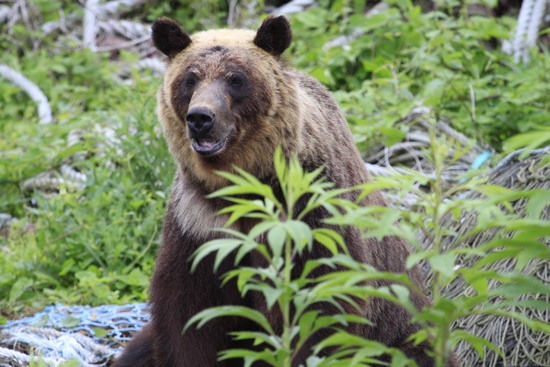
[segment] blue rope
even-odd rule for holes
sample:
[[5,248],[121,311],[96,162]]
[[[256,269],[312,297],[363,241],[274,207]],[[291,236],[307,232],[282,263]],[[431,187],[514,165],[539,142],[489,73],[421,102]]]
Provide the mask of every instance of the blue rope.
[[[50,327],[59,330],[70,333],[74,333],[83,332],[96,342],[110,347],[115,350],[120,350],[123,348],[118,344],[122,341],[127,341],[131,339],[130,335],[142,329],[145,324],[149,321],[150,316],[145,303],[135,303],[137,304],[119,305],[104,305],[96,307],[84,306],[64,306],[60,304],[53,306],[48,306],[41,312],[36,313],[32,316],[17,320],[12,320],[0,328],[7,329],[18,326]],[[106,336],[97,336],[95,329],[102,329],[107,332]]]
[[472,163],[470,167],[470,170],[474,170],[480,168],[492,155],[493,154],[489,151],[484,151],[484,152],[477,156]]

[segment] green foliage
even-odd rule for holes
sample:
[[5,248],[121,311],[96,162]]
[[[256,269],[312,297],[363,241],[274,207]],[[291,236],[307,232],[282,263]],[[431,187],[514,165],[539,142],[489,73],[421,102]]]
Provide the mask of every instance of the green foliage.
[[[29,367],[48,367],[52,365],[48,363],[43,359],[44,358],[39,357],[37,358],[33,358],[30,362]],[[64,361],[57,365],[59,367],[77,367],[81,366],[81,364],[78,360],[74,359],[69,359],[71,360]]]
[[[529,319],[518,310],[517,306],[548,309],[544,296],[549,294],[550,288],[526,272],[530,261],[549,261],[550,251],[546,242],[550,234],[550,222],[541,219],[542,210],[548,210],[548,198],[550,190],[515,191],[487,184],[483,179],[469,179],[445,189],[441,177],[443,166],[452,164],[462,153],[445,162],[442,157],[449,156],[448,152],[457,148],[453,142],[437,139],[432,132],[429,156],[437,170],[434,178],[426,178],[423,174],[412,172],[406,176],[396,176],[385,180],[388,189],[401,187],[401,195],[411,191],[419,197],[414,211],[407,210],[385,209],[400,219],[399,228],[392,231],[376,218],[369,219],[356,213],[332,220],[332,224],[353,225],[368,230],[364,235],[381,237],[380,228],[385,234],[401,235],[418,250],[408,258],[407,266],[426,262],[434,274],[429,286],[433,304],[416,315],[416,320],[425,323],[425,331],[416,334],[416,341],[429,339],[436,353],[439,366],[446,366],[443,358],[456,343],[463,340],[471,344],[482,359],[486,348],[502,353],[489,341],[461,330],[451,330],[455,321],[475,315],[499,315],[521,322],[534,330],[549,334],[550,330],[547,324]],[[473,216],[477,219],[465,233],[458,233],[452,227],[450,218],[467,218]],[[473,247],[468,246],[477,234],[494,230],[498,234],[492,239]],[[527,219],[512,210],[512,204],[521,199],[527,200]],[[473,293],[464,293],[451,299],[445,294],[445,288],[470,288]],[[432,243],[428,248],[418,242],[418,230]],[[516,264],[512,270],[498,265],[505,261],[512,261]],[[529,301],[520,301],[517,297],[531,295]],[[419,185],[432,188],[429,193],[419,189]],[[374,184],[367,184],[363,186],[368,192]],[[463,195],[467,192],[477,192],[481,195]],[[537,299],[537,295],[542,295],[542,299]]]
[[[439,118],[450,120],[454,127],[470,136],[499,148],[502,141],[518,133],[535,130],[538,125],[546,124],[550,119],[550,59],[546,51],[532,53],[531,62],[526,65],[515,65],[511,57],[502,52],[498,39],[508,39],[515,24],[513,19],[505,17],[468,16],[464,10],[457,15],[441,11],[424,12],[410,1],[394,1],[389,9],[367,18],[343,5],[345,1],[335,1],[330,8],[319,7],[295,15],[292,19],[294,34],[301,35],[294,43],[293,53],[298,67],[309,72],[331,88],[344,109],[357,137],[360,147],[366,150],[375,142],[382,141],[389,145],[404,138],[405,127],[394,124],[413,108],[421,105],[432,107]],[[338,36],[353,33],[360,32],[361,36],[342,47],[327,48],[327,44]]]
[[[253,251],[260,253],[268,265],[261,267],[239,266],[223,275],[224,284],[234,278],[243,297],[253,290],[262,296],[270,312],[281,315],[282,326],[269,323],[278,317],[268,317],[256,310],[240,306],[223,306],[203,310],[192,318],[185,327],[200,327],[214,318],[225,316],[238,316],[253,320],[262,330],[258,332],[232,332],[235,340],[251,340],[258,348],[254,350],[229,350],[221,353],[220,359],[242,358],[247,366],[260,359],[274,366],[290,366],[298,350],[319,329],[330,328],[336,331],[315,347],[314,353],[308,360],[307,366],[367,366],[374,362],[373,358],[386,353],[392,356],[392,366],[412,366],[402,352],[350,334],[345,330],[349,322],[367,324],[371,321],[344,312],[343,302],[360,308],[357,300],[366,300],[370,297],[381,297],[401,305],[414,315],[414,320],[424,327],[411,338],[417,343],[427,341],[432,346],[437,366],[447,366],[450,353],[459,341],[470,343],[482,359],[487,349],[502,353],[490,341],[464,330],[452,330],[454,321],[474,315],[498,315],[519,321],[534,330],[550,335],[550,326],[516,311],[516,307],[529,307],[542,310],[550,309],[546,301],[534,298],[519,301],[518,297],[528,295],[550,295],[550,287],[523,271],[530,261],[550,261],[550,250],[542,239],[550,237],[550,222],[539,219],[546,205],[539,202],[550,197],[550,190],[515,191],[485,184],[481,179],[466,180],[450,188],[444,188],[441,178],[444,166],[459,158],[460,153],[447,162],[442,159],[449,150],[457,148],[453,142],[437,140],[432,131],[430,156],[436,168],[436,175],[432,180],[420,174],[388,178],[378,183],[367,183],[359,187],[365,194],[381,187],[401,189],[404,195],[411,187],[428,186],[432,191],[413,190],[419,197],[417,210],[413,211],[384,207],[364,207],[338,198],[343,190],[330,190],[331,185],[318,176],[320,171],[305,173],[294,158],[287,166],[279,150],[275,156],[275,167],[285,200],[278,201],[271,188],[245,172],[239,170],[239,175],[220,173],[234,184],[211,195],[228,199],[233,204],[222,211],[230,214],[229,224],[241,218],[253,218],[261,220],[247,234],[228,229],[220,229],[231,237],[210,241],[197,250],[193,257],[193,266],[210,254],[215,253],[217,265],[230,254],[235,254],[235,266],[247,254]],[[319,207],[327,209],[333,216],[326,223],[339,226],[354,226],[361,229],[364,237],[402,236],[417,249],[407,260],[408,268],[425,261],[433,274],[429,287],[433,304],[417,311],[409,300],[409,293],[419,291],[405,274],[384,273],[350,258],[340,235],[329,228],[311,228],[303,221],[304,214]],[[324,246],[331,251],[332,257],[307,261],[301,273],[293,272],[295,260],[314,246]],[[478,221],[462,235],[443,225],[447,216],[464,217],[475,215]],[[476,233],[498,229],[501,235],[476,247],[462,246]],[[528,198],[528,218],[523,218],[507,210],[513,201]],[[473,291],[451,299],[445,296],[445,288],[457,283]],[[321,315],[314,306],[320,303],[331,304],[342,314]],[[339,271],[314,278],[313,271],[320,266],[338,267]],[[304,195],[310,196],[303,212],[293,212],[296,202]],[[496,266],[500,261],[515,260],[515,268],[510,271]],[[389,280],[392,285],[377,288],[368,283],[377,279]],[[460,197],[456,193],[471,191],[482,193],[483,197]],[[321,350],[331,347],[336,351],[332,356],[322,358]],[[249,201],[238,198],[244,194],[256,194],[259,199]],[[424,234],[430,245],[418,243],[418,231]],[[459,261],[470,266],[456,266]]]
[[[36,23],[60,20],[62,13],[83,16],[83,8],[77,2],[62,0],[35,0],[30,7],[31,24],[0,25],[1,62],[21,72],[43,90],[52,105],[55,123],[39,125],[35,104],[18,88],[0,78],[0,211],[18,218],[0,238],[0,312],[12,316],[26,306],[42,307],[53,302],[94,305],[145,300],[167,194],[175,170],[159,130],[154,110],[157,81],[145,72],[130,71],[134,85],[123,85],[116,77],[120,62],[136,60],[138,56],[122,51],[115,62],[112,55],[82,50],[78,40],[59,34],[43,35]],[[230,222],[249,215],[261,221],[249,235],[228,231],[235,238],[210,242],[196,254],[196,262],[207,252],[216,252],[219,261],[233,249],[239,252],[237,260],[252,250],[262,253],[270,265],[267,269],[239,268],[225,277],[237,279],[242,292],[260,291],[269,307],[278,307],[286,314],[284,333],[276,336],[264,315],[237,307],[206,311],[194,319],[200,323],[223,314],[247,316],[263,327],[264,333],[240,334],[236,337],[265,343],[280,353],[240,351],[226,352],[225,357],[241,356],[248,361],[263,359],[273,364],[286,363],[292,358],[291,342],[303,343],[311,332],[324,327],[342,328],[349,322],[360,322],[349,316],[321,316],[306,307],[317,302],[351,300],[349,295],[380,296],[407,305],[408,280],[400,275],[379,273],[346,257],[343,239],[333,230],[306,227],[301,221],[306,212],[294,213],[291,203],[304,194],[312,195],[305,211],[322,206],[334,214],[333,224],[360,226],[368,236],[402,235],[418,249],[408,264],[425,263],[435,272],[430,288],[435,305],[415,315],[427,332],[417,334],[418,341],[428,336],[441,362],[459,339],[471,343],[480,355],[495,347],[480,337],[450,328],[453,321],[474,314],[504,314],[548,334],[548,327],[522,316],[512,306],[549,307],[535,300],[518,302],[516,296],[526,293],[548,294],[548,288],[520,272],[533,259],[549,260],[548,247],[540,240],[549,237],[549,224],[538,219],[550,196],[547,191],[513,192],[470,179],[451,189],[420,175],[399,176],[362,187],[365,191],[374,189],[413,190],[419,195],[418,210],[405,212],[387,208],[362,209],[344,201],[315,173],[304,173],[292,161],[287,168],[279,156],[277,163],[279,178],[284,184],[285,202],[277,201],[270,189],[246,174],[227,177],[237,185],[217,194],[231,197]],[[526,151],[548,143],[550,59],[547,50],[533,52],[528,65],[517,65],[501,51],[497,39],[507,39],[515,24],[514,19],[468,16],[463,8],[454,8],[471,2],[437,1],[437,10],[424,13],[409,1],[393,1],[391,8],[367,19],[362,14],[365,1],[323,1],[320,6],[292,16],[294,42],[288,56],[299,70],[306,70],[328,86],[344,109],[361,148],[365,151],[379,141],[389,145],[404,138],[407,128],[394,123],[419,105],[430,106],[438,118],[450,119],[454,127],[498,148],[505,139],[504,151],[527,147]],[[149,21],[160,16],[170,16],[192,31],[224,26],[228,2],[213,0],[198,2],[158,0],[131,12],[129,17]],[[384,351],[391,354],[395,366],[407,364],[401,353],[339,331],[318,346],[340,348],[334,357],[311,356],[308,366],[361,366]],[[82,192],[67,186],[50,193],[22,192],[22,183],[41,172],[57,168],[76,153],[87,159],[72,163],[89,178]],[[506,235],[474,248],[447,245],[456,234],[441,224],[445,216],[461,217],[475,212],[479,220],[474,228],[451,243],[465,243],[478,232],[498,228]],[[287,259],[309,250],[310,246],[326,246],[335,257],[314,263],[296,278],[290,277],[292,266]],[[444,295],[444,288],[459,282],[474,289],[474,297],[449,300]],[[324,44],[357,28],[363,35],[346,46],[327,49]],[[349,270],[320,279],[306,278],[318,266],[343,266]],[[95,131],[95,125],[114,128],[121,145],[111,148],[105,136]],[[437,160],[445,156],[450,142],[439,142],[430,149],[438,168],[450,163]],[[387,279],[397,283],[389,289],[356,286],[360,280]],[[528,199],[526,219],[506,211],[514,201]],[[507,274],[490,268],[495,262],[514,259],[516,266]],[[73,129],[83,130],[83,140],[68,148],[67,136]],[[433,248],[423,249],[417,241],[417,229],[433,239]],[[247,202],[231,195],[249,192],[264,199]],[[485,195],[476,199],[455,196],[469,189]],[[266,243],[256,243],[256,234],[265,234]],[[474,266],[458,267],[466,259],[472,259]],[[434,189],[427,194],[417,189],[419,185]],[[0,325],[7,319],[0,314]],[[292,305],[298,312],[288,312]]]
[[[146,75],[133,73],[135,84],[130,87],[122,84],[115,79],[116,66],[103,56],[86,51],[53,53],[43,50],[27,53],[16,62],[16,55],[5,53],[5,59],[31,79],[49,96],[56,122],[49,124],[38,124],[35,104],[22,91],[0,79],[0,98],[9,102],[0,112],[0,158],[0,189],[2,193],[0,213],[8,213],[20,219],[11,226],[7,237],[0,237],[0,245],[6,251],[0,251],[0,307],[15,310],[24,305],[41,306],[46,303],[57,302],[89,304],[120,303],[146,299],[146,292],[156,250],[168,190],[174,170],[154,112],[155,92],[159,82]],[[58,170],[61,163],[79,153],[86,159],[73,162],[74,166],[87,176],[86,186],[82,192],[66,185],[51,193],[21,191],[22,183],[46,170]],[[121,142],[114,145],[97,130],[96,126],[113,128]],[[69,132],[76,129],[82,130],[82,140],[68,148],[67,139]]]
[[162,0],[148,2],[145,9],[147,15],[146,19],[151,22],[160,17],[169,16],[178,21],[187,32],[191,32],[216,28],[223,24],[226,18],[228,10],[228,6],[226,1],[210,0],[204,0],[199,2],[190,0],[167,1]]
[[525,148],[520,157],[523,158],[531,151],[542,146],[550,144],[550,126],[537,126],[536,130],[516,135],[506,140],[503,147],[505,152],[511,152],[521,148]]
[[[270,186],[263,184],[248,173],[238,169],[239,175],[218,173],[235,184],[215,192],[211,197],[224,197],[233,204],[221,211],[231,213],[228,223],[244,218],[255,218],[261,221],[246,234],[227,229],[219,230],[232,238],[209,241],[199,248],[193,256],[193,266],[212,253],[216,253],[215,267],[231,253],[236,253],[235,260],[237,266],[243,257],[253,251],[259,252],[268,265],[261,268],[242,266],[237,267],[223,276],[224,284],[235,278],[243,298],[251,291],[262,294],[269,311],[276,313],[280,310],[283,325],[281,333],[277,333],[265,315],[256,310],[240,306],[226,306],[207,309],[194,316],[185,327],[190,327],[195,323],[200,327],[213,318],[224,316],[238,316],[248,318],[262,328],[264,332],[233,332],[233,337],[238,340],[252,340],[254,345],[263,344],[268,348],[257,351],[243,350],[231,350],[222,352],[220,359],[243,358],[248,366],[259,359],[275,366],[289,366],[299,350],[314,333],[324,328],[349,325],[350,322],[365,323],[360,317],[344,313],[343,302],[360,307],[351,296],[365,296],[377,294],[389,299],[395,300],[389,289],[380,290],[362,286],[342,272],[338,272],[341,277],[316,278],[312,276],[316,268],[344,266],[363,269],[364,279],[400,279],[411,285],[406,280],[392,274],[382,274],[354,262],[347,256],[339,255],[339,251],[347,253],[342,237],[336,232],[327,228],[310,228],[306,223],[301,221],[308,212],[321,207],[336,215],[338,211],[353,205],[338,198],[341,190],[326,190],[333,185],[319,178],[321,169],[309,173],[304,171],[296,160],[291,160],[288,165],[279,149],[275,158],[275,168],[285,201],[278,201]],[[330,258],[309,261],[297,276],[292,275],[295,269],[293,259],[311,250],[313,246],[325,246],[334,256]],[[375,356],[386,352],[402,356],[399,351],[392,350],[378,343],[370,342],[368,357]],[[314,307],[322,303],[333,305],[341,314],[323,315]],[[293,211],[297,202],[305,196],[309,197],[307,206],[300,212]],[[234,196],[243,194],[257,194],[261,199],[249,201]],[[332,359],[322,362],[311,362],[318,366],[334,365]],[[267,243],[258,243],[257,238],[267,238]]]

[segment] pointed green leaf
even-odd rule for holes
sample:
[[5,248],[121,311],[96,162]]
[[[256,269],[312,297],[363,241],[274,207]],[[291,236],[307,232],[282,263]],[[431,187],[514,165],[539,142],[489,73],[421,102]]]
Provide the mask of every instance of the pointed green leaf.
[[192,324],[197,324],[197,330],[213,319],[225,316],[239,316],[250,320],[256,323],[269,333],[272,334],[274,333],[268,321],[264,315],[258,311],[244,306],[220,306],[206,309],[193,316],[187,323],[184,328],[184,333]]
[[454,274],[455,256],[451,253],[435,255],[428,258],[428,261],[434,271],[436,271],[440,273],[446,277],[450,277]]
[[268,242],[273,254],[274,259],[281,256],[286,238],[286,232],[283,224],[277,223],[270,229],[267,235]]

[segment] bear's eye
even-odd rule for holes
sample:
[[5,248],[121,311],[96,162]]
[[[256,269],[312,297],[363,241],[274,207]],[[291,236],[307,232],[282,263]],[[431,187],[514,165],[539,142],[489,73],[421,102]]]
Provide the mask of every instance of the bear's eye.
[[188,88],[190,89],[195,87],[198,81],[198,78],[196,74],[192,72],[186,72],[184,76],[183,83],[184,87]]
[[196,84],[196,79],[193,77],[189,77],[185,80],[184,84],[185,82],[186,87],[191,88],[195,86]]
[[242,77],[238,75],[234,75],[230,80],[230,84],[234,87],[241,87],[244,83],[244,81]]

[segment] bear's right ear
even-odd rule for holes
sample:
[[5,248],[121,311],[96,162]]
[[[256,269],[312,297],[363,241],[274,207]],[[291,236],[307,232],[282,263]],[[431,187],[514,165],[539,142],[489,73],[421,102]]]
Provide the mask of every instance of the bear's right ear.
[[167,18],[160,18],[153,23],[152,28],[152,39],[155,47],[170,58],[172,58],[177,54],[188,46],[191,42],[190,38],[174,20]]
[[253,42],[255,45],[270,53],[275,56],[280,56],[290,45],[292,36],[290,26],[287,19],[283,16],[268,16],[263,22],[257,32]]

